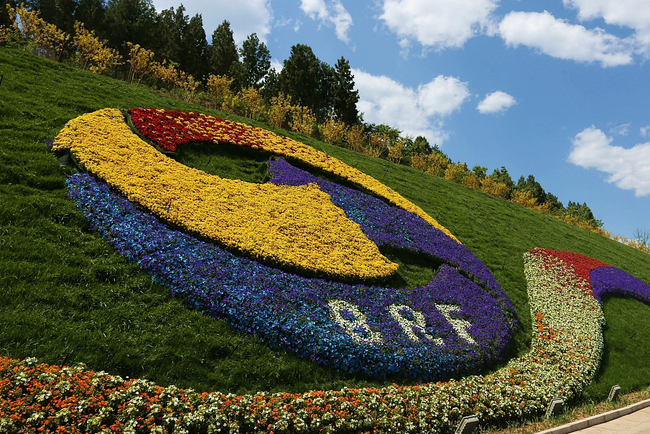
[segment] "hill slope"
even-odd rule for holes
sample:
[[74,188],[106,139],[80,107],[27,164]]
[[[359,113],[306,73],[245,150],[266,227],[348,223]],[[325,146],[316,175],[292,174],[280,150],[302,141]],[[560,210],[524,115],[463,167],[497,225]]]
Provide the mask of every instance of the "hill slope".
[[[339,373],[270,349],[255,339],[239,335],[226,324],[185,308],[167,289],[152,282],[148,276],[126,261],[95,233],[88,231],[88,224],[67,197],[64,182],[69,168],[61,168],[46,146],[69,119],[104,107],[127,108],[143,106],[205,112],[219,116],[224,114],[160,95],[146,88],[77,70],[18,51],[3,48],[0,52],[0,75],[5,75],[0,90],[0,302],[0,348],[3,355],[19,358],[36,357],[43,362],[57,364],[86,363],[90,368],[132,377],[143,377],[164,385],[242,393],[260,390],[291,391],[381,384]],[[292,135],[378,179],[416,204],[450,230],[491,270],[516,307],[523,328],[516,337],[516,352],[526,352],[529,341],[531,323],[521,254],[535,247],[574,251],[599,259],[650,282],[650,255],[505,201],[417,171],[292,134],[279,132]],[[607,322],[605,353],[600,376],[586,393],[602,397],[614,383],[628,390],[650,384],[650,347],[650,307],[629,299],[611,298],[603,303]]]

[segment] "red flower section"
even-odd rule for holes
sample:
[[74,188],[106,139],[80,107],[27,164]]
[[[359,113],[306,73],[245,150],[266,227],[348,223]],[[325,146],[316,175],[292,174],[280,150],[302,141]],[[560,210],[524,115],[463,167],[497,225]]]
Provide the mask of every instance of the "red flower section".
[[263,143],[255,129],[247,125],[199,113],[149,108],[134,108],[129,110],[132,122],[140,133],[166,151],[175,152],[180,145],[195,142],[232,143],[245,146],[262,147]]
[[557,258],[561,260],[569,266],[573,268],[574,272],[581,277],[590,283],[590,274],[592,270],[601,267],[609,267],[609,265],[601,261],[576,253],[564,251],[545,249],[537,249],[531,250],[531,253],[535,253],[543,255],[545,258],[548,256]]

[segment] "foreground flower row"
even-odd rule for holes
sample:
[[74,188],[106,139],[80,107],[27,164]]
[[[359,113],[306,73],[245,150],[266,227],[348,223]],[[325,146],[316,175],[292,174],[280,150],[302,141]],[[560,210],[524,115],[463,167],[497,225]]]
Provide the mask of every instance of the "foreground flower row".
[[457,381],[409,387],[392,386],[376,389],[345,389],[338,391],[315,391],[299,394],[277,393],[239,396],[219,393],[198,393],[173,387],[164,388],[142,380],[128,380],[102,373],[87,371],[82,367],[68,368],[36,364],[33,360],[18,361],[5,358],[0,359],[0,428],[8,433],[42,428],[61,429],[67,432],[99,432],[105,428],[124,431],[177,432],[422,432],[451,433],[464,415],[475,414],[486,424],[526,418],[543,413],[552,397],[570,399],[578,395],[594,376],[602,353],[602,325],[604,319],[599,305],[589,290],[590,282],[575,273],[573,266],[556,257],[555,252],[539,249],[526,254],[524,263],[532,312],[535,324],[531,352],[526,356],[512,361],[492,375],[470,376]]
[[378,249],[342,211],[331,203],[328,195],[310,185],[294,187],[265,184],[261,185],[221,178],[187,167],[160,153],[129,130],[121,113],[113,109],[105,109],[71,120],[55,138],[53,150],[69,150],[85,168],[121,191],[125,196],[171,223],[262,261],[317,274],[357,280],[385,277],[394,273],[398,267],[382,255]]

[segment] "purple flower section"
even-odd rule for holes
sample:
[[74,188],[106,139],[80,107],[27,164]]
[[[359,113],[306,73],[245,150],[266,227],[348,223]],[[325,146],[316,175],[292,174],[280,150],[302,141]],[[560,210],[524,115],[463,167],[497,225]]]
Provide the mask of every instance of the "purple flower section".
[[627,273],[615,267],[600,267],[590,271],[590,280],[595,298],[602,303],[602,300],[605,295],[615,295],[630,296],[650,305],[650,285]]
[[379,246],[383,246],[409,250],[416,253],[439,259],[457,268],[463,273],[483,286],[500,304],[508,319],[510,327],[514,330],[518,327],[515,309],[503,290],[485,265],[474,256],[466,246],[458,243],[420,217],[401,208],[389,204],[378,198],[355,189],[343,186],[315,176],[306,171],[292,165],[282,158],[268,161],[272,184],[299,185],[314,183],[331,196],[332,202],[343,210],[349,218],[360,225],[365,235]]
[[[92,229],[97,231],[122,254],[152,275],[154,280],[169,287],[175,296],[186,298],[193,307],[216,318],[224,318],[239,330],[256,335],[273,347],[285,350],[339,370],[381,379],[390,376],[417,378],[424,381],[443,380],[456,376],[481,372],[502,361],[512,336],[499,303],[479,286],[452,267],[443,264],[433,282],[424,287],[408,290],[349,284],[299,276],[266,266],[244,257],[237,256],[212,243],[201,241],[188,234],[173,230],[155,217],[137,207],[103,183],[86,174],[78,174],[67,178],[69,194],[89,221]],[[360,344],[336,321],[328,304],[332,300],[343,300],[356,306],[367,318],[367,327],[381,335],[380,343]],[[410,327],[418,338],[413,341],[390,313],[389,307],[394,304],[407,306],[425,316],[425,329]],[[464,320],[474,344],[462,337],[443,314],[440,305],[459,306],[450,318]],[[356,319],[353,312],[345,311],[342,315],[352,321]],[[410,312],[405,310],[404,319],[414,321]],[[365,338],[363,326],[354,331]]]

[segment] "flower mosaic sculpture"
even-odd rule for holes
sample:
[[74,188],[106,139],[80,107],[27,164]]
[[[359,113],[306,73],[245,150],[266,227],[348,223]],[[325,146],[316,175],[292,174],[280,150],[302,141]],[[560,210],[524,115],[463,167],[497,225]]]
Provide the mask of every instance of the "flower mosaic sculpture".
[[[603,350],[602,329],[604,317],[599,303],[606,294],[629,295],[650,303],[650,286],[608,264],[577,254],[536,248],[523,256],[534,327],[530,353],[487,375],[475,375],[501,361],[517,322],[512,304],[485,266],[431,217],[387,187],[334,159],[290,139],[280,138],[266,131],[203,115],[152,109],[132,109],[130,115],[139,132],[169,152],[190,141],[226,142],[259,148],[346,179],[359,188],[351,188],[317,177],[279,157],[268,162],[272,180],[267,187],[240,186],[245,191],[279,191],[281,199],[270,199],[257,210],[270,216],[296,192],[312,194],[313,209],[328,209],[342,226],[329,228],[333,240],[349,229],[358,244],[345,244],[343,249],[360,248],[368,255],[358,258],[342,256],[333,269],[315,257],[329,253],[317,252],[301,263],[291,251],[279,258],[267,245],[272,236],[227,238],[227,232],[199,231],[191,213],[168,202],[172,178],[165,178],[165,156],[155,152],[136,173],[146,178],[132,180],[128,155],[119,161],[124,167],[105,165],[136,142],[150,147],[129,131],[120,112],[107,109],[72,120],[55,140],[54,149],[68,149],[90,174],[76,174],[68,179],[69,194],[96,229],[123,254],[204,313],[227,320],[242,331],[255,334],[274,346],[340,369],[381,378],[387,375],[413,376],[427,381],[448,380],[412,386],[236,396],[222,393],[201,394],[74,368],[61,368],[7,359],[0,360],[2,395],[21,396],[17,389],[42,390],[28,404],[17,406],[0,399],[0,428],[31,419],[29,427],[56,426],[64,417],[70,432],[99,432],[102,428],[159,431],[222,432],[452,432],[462,417],[473,413],[488,424],[542,414],[553,397],[569,399],[578,395],[596,374]],[[384,267],[381,276],[391,275],[391,263],[379,251],[385,248],[404,249],[441,264],[431,283],[419,288],[403,289],[354,282],[381,277],[368,271],[377,263]],[[220,180],[185,171],[200,184],[228,190]],[[222,224],[239,231],[238,214],[220,216]],[[285,221],[291,231],[311,225],[297,218]],[[42,394],[60,390],[63,383],[69,386],[55,400]],[[200,195],[186,200],[190,207],[200,207]],[[152,187],[146,180],[156,177],[163,179]],[[21,417],[5,418],[10,409]],[[280,231],[282,224],[262,229]],[[170,229],[170,222],[185,230]],[[149,202],[148,196],[163,197]]]
[[[270,161],[273,182],[262,185],[224,179],[182,166],[132,133],[120,111],[107,109],[71,121],[55,139],[54,150],[69,149],[84,168],[106,184],[86,174],[69,179],[70,193],[95,228],[124,254],[177,294],[188,298],[197,309],[226,320],[240,330],[255,334],[269,344],[342,370],[379,378],[396,375],[431,381],[480,372],[503,360],[516,324],[514,308],[490,272],[468,249],[433,223],[398,205],[408,203],[396,193],[336,159],[265,131],[200,115],[141,109],[129,111],[140,133],[168,151],[190,141],[230,141],[243,146],[255,146],[347,178],[366,187],[382,198],[321,179],[282,160]],[[359,280],[378,277],[373,271],[391,262],[381,260],[379,246],[407,250],[442,263],[433,280],[422,288],[404,289],[344,282],[347,277]],[[156,132],[178,128],[173,145],[157,137]],[[205,242],[187,233],[171,230],[169,222],[211,240]],[[291,272],[297,269],[312,273],[322,272],[320,277],[307,277]],[[233,249],[246,255],[234,255]]]

